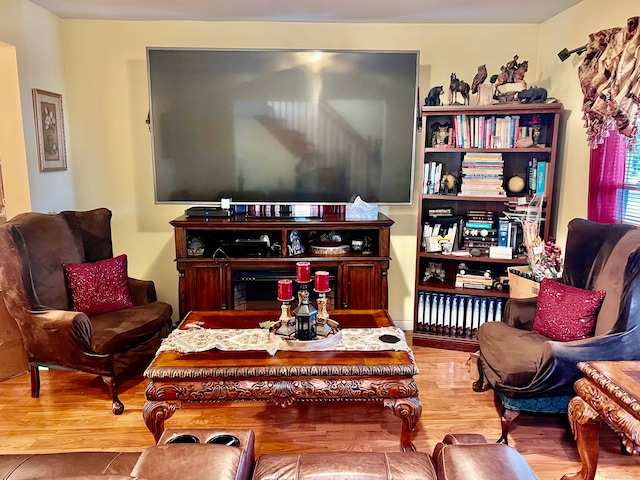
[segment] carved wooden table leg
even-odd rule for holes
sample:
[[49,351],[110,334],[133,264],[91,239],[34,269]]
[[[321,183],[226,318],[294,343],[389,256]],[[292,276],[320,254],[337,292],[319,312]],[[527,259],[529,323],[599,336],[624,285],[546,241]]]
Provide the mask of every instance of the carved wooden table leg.
[[412,433],[417,425],[422,413],[422,405],[419,397],[412,397],[408,398],[384,399],[384,407],[390,408],[393,413],[403,421],[401,435],[401,448],[403,452],[417,450],[411,440]]
[[567,474],[563,476],[561,480],[593,480],[595,476],[598,461],[599,449],[599,434],[602,417],[596,412],[580,397],[574,397],[570,402],[568,408],[569,420],[575,437],[582,466],[580,472],[573,474]]
[[143,419],[149,431],[153,434],[156,444],[164,431],[164,423],[167,419],[171,418],[177,409],[181,408],[181,402],[177,401],[167,402],[169,401],[146,401],[143,410]]

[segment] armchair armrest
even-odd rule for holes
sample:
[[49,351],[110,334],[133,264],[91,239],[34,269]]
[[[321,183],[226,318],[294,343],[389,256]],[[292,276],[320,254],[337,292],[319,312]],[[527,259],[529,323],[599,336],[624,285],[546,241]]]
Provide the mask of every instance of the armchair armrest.
[[503,322],[510,326],[518,329],[531,331],[533,328],[533,324],[535,317],[537,302],[537,297],[521,299],[512,298],[507,301],[505,307]]
[[637,347],[640,337],[640,330],[633,328],[631,330],[568,342],[546,341],[541,355],[540,364],[549,366],[539,372],[528,386],[513,390],[526,392],[528,396],[534,396],[541,393],[546,396],[563,395],[571,395],[573,391],[573,383],[583,376],[582,372],[578,369],[577,364],[583,361],[601,361],[640,360],[640,352]]
[[29,312],[31,318],[27,321],[33,324],[33,328],[23,329],[23,335],[30,357],[43,364],[70,365],[84,366],[86,361],[82,360],[91,356],[93,364],[100,355],[92,352],[91,339],[93,332],[93,328],[89,318],[82,312],[59,310],[40,310]]
[[136,279],[129,277],[128,280],[128,285],[133,302],[135,306],[148,304],[157,301],[157,296],[154,281]]

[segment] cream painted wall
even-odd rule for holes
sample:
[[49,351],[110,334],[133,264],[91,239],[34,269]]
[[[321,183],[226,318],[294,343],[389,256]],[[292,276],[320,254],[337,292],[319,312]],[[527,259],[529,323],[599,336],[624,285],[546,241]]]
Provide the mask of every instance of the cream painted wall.
[[[421,50],[420,82],[422,97],[435,84],[448,84],[451,71],[470,83],[480,64],[486,64],[490,73],[494,73],[516,53],[531,62],[530,78],[535,78],[539,30],[538,25],[412,25],[255,23],[151,22],[119,22],[67,20],[62,21],[67,81],[67,103],[73,114],[68,121],[73,132],[72,153],[75,163],[77,206],[84,209],[104,204],[113,210],[114,241],[116,253],[126,252],[129,256],[131,273],[142,278],[154,278],[160,297],[177,306],[177,273],[175,269],[172,230],[168,222],[183,212],[184,207],[154,205],[151,156],[149,132],[144,122],[148,108],[145,50],[147,46],[212,47],[386,49]],[[411,328],[415,263],[417,204],[411,207],[387,207],[386,212],[396,222],[392,230],[392,264],[389,274],[391,315],[406,328]]]
[[[21,142],[26,154],[26,161],[20,166],[28,171],[28,185],[23,185],[23,177],[14,178],[12,172],[3,172],[8,206],[10,207],[9,216],[25,211],[32,210],[46,212],[75,208],[73,168],[74,164],[71,154],[68,153],[69,170],[60,172],[39,172],[37,156],[35,126],[33,110],[32,89],[37,88],[62,94],[65,119],[65,129],[68,147],[71,140],[68,118],[72,113],[66,107],[66,87],[60,21],[56,16],[26,0],[1,0],[0,5],[0,41],[14,47],[17,55],[17,79],[19,83],[19,96],[14,99],[21,106],[22,114],[23,134],[19,137],[10,137],[11,141]],[[30,196],[30,203],[16,202],[14,183],[21,186],[20,194]]]
[[559,187],[557,224],[558,228],[558,243],[564,245],[566,241],[566,225],[572,218],[581,217],[586,218],[587,212],[589,149],[587,144],[581,109],[583,97],[578,80],[577,72],[583,56],[573,55],[563,63],[559,59],[556,54],[565,47],[571,50],[587,43],[589,34],[612,27],[624,27],[629,17],[640,15],[637,0],[614,0],[604,3],[598,0],[585,0],[541,25],[539,58],[539,85],[549,88],[551,95],[558,97],[563,103],[566,126],[560,151],[562,152],[558,182]]
[[22,134],[23,122],[20,100],[16,52],[13,46],[0,42],[0,93],[0,110],[3,119],[0,131],[0,164],[2,168],[2,175],[6,200],[6,210],[8,219],[20,212],[31,210],[31,201],[29,193],[28,176],[24,138]]

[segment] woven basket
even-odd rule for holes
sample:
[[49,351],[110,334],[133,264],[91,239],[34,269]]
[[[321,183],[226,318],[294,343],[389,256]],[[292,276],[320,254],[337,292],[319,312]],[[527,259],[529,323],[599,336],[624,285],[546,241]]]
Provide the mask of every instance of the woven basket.
[[537,297],[539,292],[540,282],[533,278],[533,277],[528,266],[517,266],[508,268],[510,298],[530,298]]

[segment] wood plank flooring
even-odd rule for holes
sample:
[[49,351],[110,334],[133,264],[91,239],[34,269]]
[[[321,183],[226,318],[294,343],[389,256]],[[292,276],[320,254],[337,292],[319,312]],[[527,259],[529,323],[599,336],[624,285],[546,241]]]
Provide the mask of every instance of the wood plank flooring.
[[[112,415],[109,392],[100,379],[89,375],[64,371],[42,371],[41,397],[34,399],[30,397],[29,375],[23,375],[0,383],[0,454],[12,453],[93,450],[140,451],[154,443],[142,419],[146,382],[141,374],[125,380],[119,391],[126,410],[122,416]],[[263,401],[205,406],[186,405],[166,423],[167,428],[180,426],[252,429],[256,432],[256,453],[323,451],[398,451],[401,421],[378,402],[298,403],[284,409]],[[423,406],[422,418],[414,434],[414,442],[418,450],[430,453],[446,433],[482,433],[494,442],[500,435],[500,424],[492,392],[477,393],[472,391],[468,364],[469,353],[421,347],[412,347],[421,373],[416,377]],[[516,420],[509,441],[527,460],[540,480],[558,480],[565,473],[579,471],[580,465],[575,443],[564,417],[523,414]],[[608,427],[602,426],[597,480],[640,480],[640,458],[621,455],[618,438]]]

